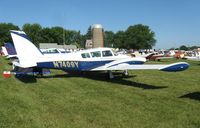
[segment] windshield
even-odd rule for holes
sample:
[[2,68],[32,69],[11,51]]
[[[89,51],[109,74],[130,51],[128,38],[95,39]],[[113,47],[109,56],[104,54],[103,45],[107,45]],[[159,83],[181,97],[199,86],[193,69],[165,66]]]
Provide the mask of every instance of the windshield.
[[109,50],[105,50],[107,51],[102,51],[102,56],[104,57],[113,56],[111,51]]

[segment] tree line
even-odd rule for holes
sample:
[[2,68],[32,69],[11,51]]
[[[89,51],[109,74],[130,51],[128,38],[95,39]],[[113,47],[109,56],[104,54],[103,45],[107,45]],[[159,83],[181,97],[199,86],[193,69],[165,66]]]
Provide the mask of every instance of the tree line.
[[[67,44],[65,45],[73,44],[83,49],[85,45],[85,41],[88,39],[92,39],[92,29],[90,25],[89,27],[86,34],[81,34],[80,31],[71,30],[65,29],[62,27],[57,26],[55,27],[43,27],[39,24],[30,24],[28,23],[23,25],[21,30],[22,30],[29,36],[33,43],[37,46],[41,43],[50,43]],[[119,48],[132,49],[151,49],[156,44],[155,33],[151,30],[149,26],[140,24],[136,24],[138,25],[132,25],[128,27],[125,31],[121,31],[121,30],[115,33],[116,32],[110,31],[104,31],[104,46],[109,47]],[[1,45],[5,42],[12,42],[11,36],[10,35],[9,30],[17,30],[21,29],[17,26],[11,23],[0,23],[0,45]]]
[[168,50],[183,50],[187,51],[194,50],[200,48],[200,46],[188,46],[182,45],[178,48],[171,48]]

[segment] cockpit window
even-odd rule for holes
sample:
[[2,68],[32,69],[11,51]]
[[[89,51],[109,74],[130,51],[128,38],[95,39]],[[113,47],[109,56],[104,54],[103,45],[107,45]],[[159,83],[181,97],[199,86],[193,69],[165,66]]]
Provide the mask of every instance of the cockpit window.
[[81,54],[82,58],[90,58],[90,57],[89,53],[83,53]]
[[50,53],[58,53],[60,52],[56,49],[52,50],[51,49]]
[[111,51],[109,50],[105,50],[107,51],[102,51],[102,56],[104,57],[113,56]]
[[101,52],[99,51],[95,51],[97,52],[91,52],[91,56],[94,57],[101,57]]
[[48,49],[44,51],[41,53],[47,54],[58,53],[60,52],[56,49]]

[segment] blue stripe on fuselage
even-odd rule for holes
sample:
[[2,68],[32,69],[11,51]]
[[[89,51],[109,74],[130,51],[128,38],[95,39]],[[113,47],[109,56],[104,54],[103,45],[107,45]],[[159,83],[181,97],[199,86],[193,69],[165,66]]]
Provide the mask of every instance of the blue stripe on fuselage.
[[113,61],[114,60],[109,60],[105,61],[84,61],[80,62],[81,68],[81,70],[85,71],[93,69],[104,65]]
[[123,62],[119,63],[109,66],[110,67],[116,66],[120,64],[126,63],[127,64],[133,65],[144,64],[144,61],[126,61],[128,62]]
[[[71,70],[88,71],[98,67],[103,66],[108,63],[112,62],[114,60],[105,60],[107,61],[103,60],[105,61],[61,61],[47,62],[43,62],[37,63],[37,66],[41,68],[47,68],[56,69],[67,70]],[[145,62],[141,61],[128,61],[126,62],[122,62],[125,63],[127,63],[131,65],[139,64],[143,64]],[[117,64],[111,65],[110,67],[120,64],[122,64],[123,63],[119,63]]]
[[37,63],[37,66],[41,68],[48,68],[55,69],[70,70],[74,70],[87,71],[97,67],[105,65],[107,63],[109,63],[113,61],[114,60],[110,60],[106,61],[62,61],[46,62],[41,62]]

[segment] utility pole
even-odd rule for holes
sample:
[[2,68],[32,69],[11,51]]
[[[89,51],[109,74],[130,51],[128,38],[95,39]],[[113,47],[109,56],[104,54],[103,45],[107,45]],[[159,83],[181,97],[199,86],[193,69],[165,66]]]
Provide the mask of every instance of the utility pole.
[[65,30],[63,26],[63,47],[65,50]]

